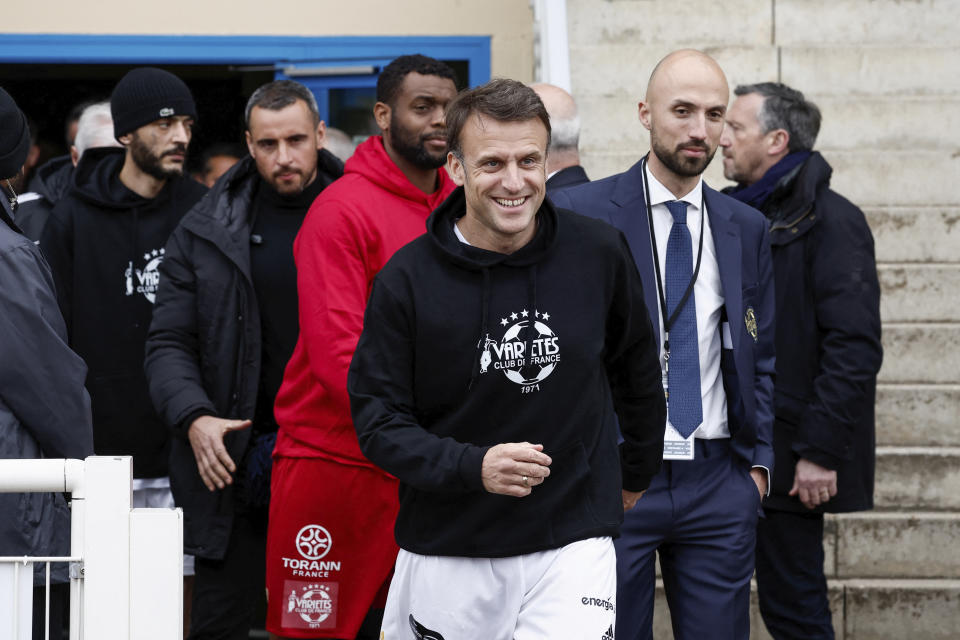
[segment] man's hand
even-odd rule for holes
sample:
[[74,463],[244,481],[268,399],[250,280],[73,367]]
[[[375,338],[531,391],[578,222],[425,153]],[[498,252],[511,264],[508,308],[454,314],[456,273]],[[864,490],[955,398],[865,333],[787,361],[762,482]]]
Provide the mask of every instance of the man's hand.
[[631,510],[645,493],[645,490],[637,492],[627,491],[629,490],[622,490],[622,500],[624,512]]
[[800,502],[809,509],[814,509],[819,505],[824,504],[837,494],[837,471],[827,469],[802,457],[797,463],[795,471],[795,477],[793,486],[789,493],[790,497],[799,495]]
[[188,437],[196,459],[199,473],[208,490],[222,489],[232,483],[231,473],[236,472],[236,466],[224,447],[224,437],[227,432],[248,428],[252,425],[252,420],[231,420],[208,416],[201,416],[194,420],[188,431]]
[[525,442],[499,444],[489,449],[483,459],[481,473],[484,488],[490,493],[521,497],[529,495],[533,487],[543,483],[550,472],[548,467],[552,461],[550,457],[542,452],[543,445]]
[[761,499],[767,495],[768,483],[767,473],[765,469],[761,468],[751,468],[750,474],[755,483],[760,494]]

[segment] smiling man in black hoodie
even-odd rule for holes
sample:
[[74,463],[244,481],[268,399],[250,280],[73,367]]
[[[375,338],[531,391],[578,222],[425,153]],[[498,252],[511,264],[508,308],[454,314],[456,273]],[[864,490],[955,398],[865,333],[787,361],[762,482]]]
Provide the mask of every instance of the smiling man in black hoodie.
[[[553,207],[545,198],[545,165],[551,125],[545,109],[533,90],[513,80],[496,80],[460,95],[447,110],[449,169],[459,187],[428,219],[428,232],[396,253],[374,282],[348,382],[354,420],[363,454],[401,481],[396,537],[401,549],[384,616],[383,637],[415,637],[558,638],[613,637],[616,583],[613,545],[624,511],[635,504],[660,466],[665,410],[655,345],[638,273],[622,234],[608,226]],[[614,406],[625,438],[618,452]]]
[[182,175],[196,109],[189,88],[172,73],[153,68],[136,68],[125,75],[115,88],[110,101],[116,139],[125,147],[87,149],[76,168],[71,190],[54,206],[39,242],[53,272],[59,306],[66,322],[70,345],[86,362],[89,368],[86,385],[91,397],[94,431],[94,451],[100,455],[133,455],[134,503],[138,506],[172,506],[168,476],[169,438],[166,428],[153,410],[143,369],[144,346],[159,280],[158,266],[163,259],[166,240],[181,218],[203,195],[207,188]]

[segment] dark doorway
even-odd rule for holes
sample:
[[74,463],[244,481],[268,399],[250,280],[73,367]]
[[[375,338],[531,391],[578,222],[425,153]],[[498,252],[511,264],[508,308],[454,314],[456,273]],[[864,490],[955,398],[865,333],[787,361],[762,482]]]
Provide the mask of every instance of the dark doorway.
[[[0,68],[3,87],[12,95],[22,109],[35,124],[42,154],[40,164],[50,157],[66,153],[65,128],[66,118],[76,104],[108,99],[115,84],[127,71],[141,65],[115,64],[2,64]],[[242,71],[226,65],[156,65],[178,75],[190,88],[196,101],[199,117],[190,148],[188,169],[194,169],[204,149],[213,144],[243,142],[243,109],[248,98],[257,87],[274,79],[272,70]]]

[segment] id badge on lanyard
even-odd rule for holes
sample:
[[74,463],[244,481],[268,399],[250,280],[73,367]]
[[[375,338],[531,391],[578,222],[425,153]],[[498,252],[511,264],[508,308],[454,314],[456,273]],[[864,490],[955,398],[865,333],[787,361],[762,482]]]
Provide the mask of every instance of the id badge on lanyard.
[[[667,420],[664,437],[663,460],[693,460],[695,456],[694,438],[693,434],[688,438],[684,438]],[[662,370],[662,382],[665,394],[665,399],[669,416],[669,396],[668,375],[670,354],[668,346],[670,341],[665,340],[664,361],[664,366]]]
[[[664,365],[662,369],[662,382],[669,417],[669,390],[668,377],[670,354],[669,331],[677,315],[689,296],[693,294],[693,290],[700,268],[703,244],[703,214],[704,208],[702,198],[700,208],[701,218],[699,246],[694,274],[680,303],[668,319],[666,311],[666,303],[659,264],[649,187],[646,174],[646,158],[644,157],[641,172],[644,188],[649,230],[661,309],[664,327]],[[695,455],[694,438],[693,434],[688,438],[684,438],[668,421],[665,428],[663,460],[693,460]]]

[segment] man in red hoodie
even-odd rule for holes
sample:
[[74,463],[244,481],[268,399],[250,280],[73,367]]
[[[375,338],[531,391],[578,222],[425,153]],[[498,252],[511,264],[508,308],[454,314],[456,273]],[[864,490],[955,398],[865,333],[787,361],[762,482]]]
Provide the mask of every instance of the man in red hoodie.
[[399,57],[384,68],[378,80],[374,116],[383,133],[361,144],[346,165],[344,176],[326,189],[311,207],[293,246],[298,275],[300,335],[276,400],[275,413],[279,428],[274,457],[267,549],[268,631],[285,638],[377,638],[388,583],[398,550],[392,531],[398,508],[397,480],[374,466],[360,451],[351,417],[346,385],[348,368],[362,329],[363,315],[373,278],[397,249],[424,233],[427,217],[456,187],[443,168],[447,153],[444,108],[456,96],[455,75],[446,64],[419,54]]

